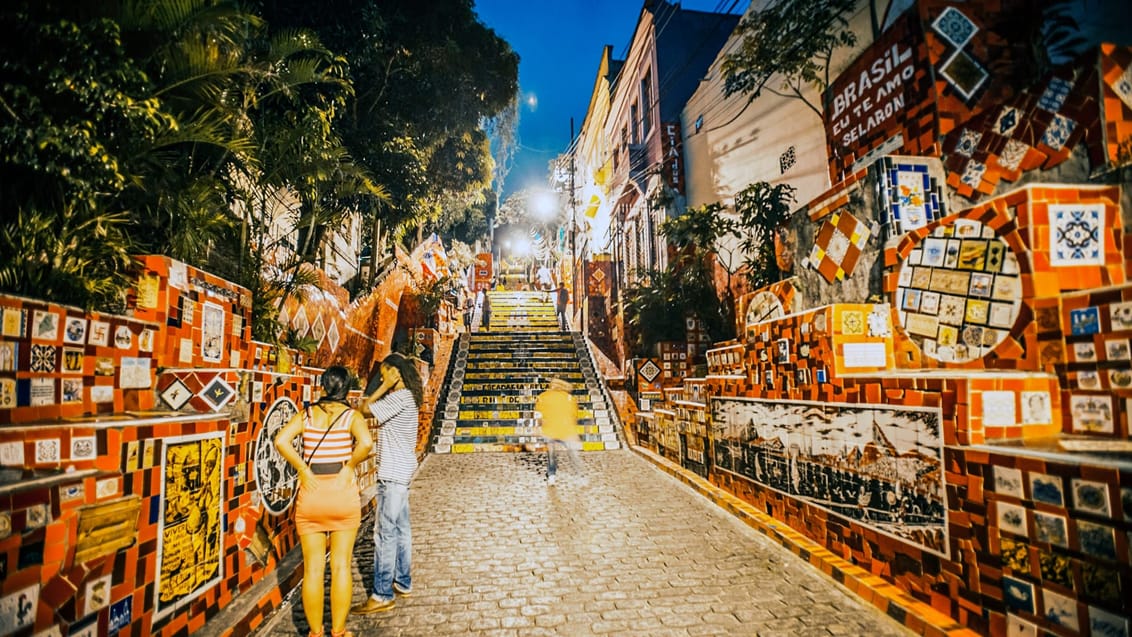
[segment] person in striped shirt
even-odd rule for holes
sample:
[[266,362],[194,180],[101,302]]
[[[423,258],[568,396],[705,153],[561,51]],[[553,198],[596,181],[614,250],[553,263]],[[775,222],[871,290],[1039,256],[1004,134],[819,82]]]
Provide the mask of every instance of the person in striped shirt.
[[[351,566],[354,543],[360,524],[361,508],[359,489],[353,469],[371,453],[373,441],[363,415],[350,407],[346,400],[353,383],[349,371],[338,365],[326,369],[320,380],[324,396],[312,406],[296,414],[278,434],[274,442],[279,453],[298,473],[299,490],[295,503],[295,521],[304,559],[302,598],[310,637],[323,637],[324,585],[327,539],[329,533],[331,576],[331,627],[333,637],[353,636],[345,628],[352,592]],[[302,435],[302,456],[293,445],[293,441]]]
[[408,494],[410,484],[418,465],[416,451],[419,416],[418,409],[423,396],[422,383],[413,360],[394,352],[383,360],[380,368],[382,384],[363,400],[361,409],[370,411],[379,423],[378,447],[379,451],[377,514],[375,524],[375,562],[373,590],[366,602],[351,609],[353,613],[363,615],[391,610],[394,606],[396,596],[408,596],[411,592],[411,533]]

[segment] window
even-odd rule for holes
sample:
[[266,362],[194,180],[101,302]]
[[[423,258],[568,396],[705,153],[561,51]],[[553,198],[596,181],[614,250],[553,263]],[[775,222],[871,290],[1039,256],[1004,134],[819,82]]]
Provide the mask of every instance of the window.
[[640,125],[640,110],[638,102],[634,102],[631,107],[632,144],[641,144]]
[[651,95],[651,71],[647,71],[640,83],[640,103],[643,107],[642,120],[642,137],[647,137],[651,129],[652,110],[653,102]]

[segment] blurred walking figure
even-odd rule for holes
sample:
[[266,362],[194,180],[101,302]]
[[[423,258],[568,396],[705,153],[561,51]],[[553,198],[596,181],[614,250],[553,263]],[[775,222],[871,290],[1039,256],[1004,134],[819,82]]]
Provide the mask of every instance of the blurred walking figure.
[[492,313],[490,295],[485,293],[483,297],[481,312],[481,329],[489,332],[491,317],[491,311]]
[[411,593],[411,528],[408,496],[410,484],[417,467],[416,447],[422,386],[416,367],[412,360],[400,354],[392,353],[383,360],[380,367],[382,384],[364,399],[361,409],[370,411],[379,422],[378,446],[379,450],[377,515],[375,525],[375,562],[373,591],[366,602],[350,609],[352,613],[363,615],[386,611],[395,607],[395,595],[406,596]]
[[[328,533],[329,538],[331,577],[331,627],[333,636],[352,635],[345,628],[352,592],[351,563],[354,543],[361,519],[361,502],[353,468],[369,455],[373,441],[363,417],[345,402],[352,383],[348,370],[340,366],[331,366],[322,374],[321,385],[325,394],[313,407],[295,415],[279,433],[274,442],[280,454],[297,472],[300,487],[295,504],[295,521],[302,549],[304,564],[302,599],[310,637],[323,637],[324,583]],[[302,457],[292,445],[293,440],[302,435]]]
[[556,308],[557,318],[562,330],[565,331],[568,329],[567,312],[567,308],[569,301],[569,293],[564,284],[560,282],[556,291]]
[[555,484],[557,464],[556,454],[558,446],[565,450],[576,470],[580,472],[582,467],[578,452],[582,445],[577,431],[578,413],[578,405],[572,394],[573,384],[561,378],[550,378],[548,389],[538,396],[534,409],[540,415],[542,434],[545,440],[548,456],[547,483],[551,485]]

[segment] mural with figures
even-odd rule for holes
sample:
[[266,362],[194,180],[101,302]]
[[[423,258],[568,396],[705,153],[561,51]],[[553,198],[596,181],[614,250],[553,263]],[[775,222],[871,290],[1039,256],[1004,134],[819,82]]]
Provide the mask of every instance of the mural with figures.
[[938,410],[790,401],[770,401],[733,397],[711,399],[711,412],[715,468],[726,470],[904,540],[946,557],[947,553],[942,467],[942,442]]

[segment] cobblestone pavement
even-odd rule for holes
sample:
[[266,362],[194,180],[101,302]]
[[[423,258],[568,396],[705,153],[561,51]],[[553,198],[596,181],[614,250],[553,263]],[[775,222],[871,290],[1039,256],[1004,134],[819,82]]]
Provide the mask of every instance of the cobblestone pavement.
[[[412,596],[398,599],[394,610],[365,617],[351,616],[347,625],[359,637],[394,635],[624,635],[892,636],[913,634],[801,560],[628,450],[583,453],[583,470],[560,463],[557,485],[546,485],[544,455],[531,453],[484,453],[428,456],[410,494],[414,543]],[[372,517],[365,519],[355,551],[355,604],[365,599],[373,567]],[[258,631],[260,636],[307,635],[298,592]]]

